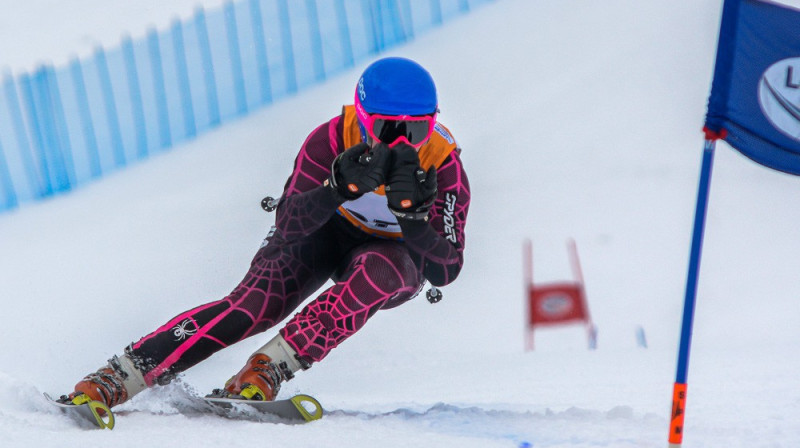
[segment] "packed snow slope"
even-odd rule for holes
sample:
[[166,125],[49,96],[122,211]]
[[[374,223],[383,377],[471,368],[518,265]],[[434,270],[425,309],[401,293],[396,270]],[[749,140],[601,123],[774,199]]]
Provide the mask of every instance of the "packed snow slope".
[[[363,64],[333,80],[71,194],[0,216],[0,302],[5,315],[0,330],[0,430],[5,447],[141,446],[444,447],[664,447],[666,443],[692,223],[702,148],[701,128],[712,72],[721,2],[717,0],[501,0],[391,53],[416,59],[431,70],[440,88],[441,120],[457,135],[472,185],[473,200],[467,230],[466,264],[458,281],[444,288],[444,301],[431,306],[422,297],[402,307],[376,314],[365,328],[325,359],[284,386],[283,395],[302,392],[316,396],[330,413],[321,421],[302,426],[225,419],[184,410],[192,393],[207,393],[237,371],[250,353],[275,334],[274,329],[214,355],[167,387],[146,391],[120,408],[115,431],[84,431],[46,404],[40,393],[66,393],[84,375],[182,310],[224,296],[238,283],[275,217],[258,208],[263,195],[280,193],[305,135],[348,102]],[[795,447],[800,445],[799,270],[800,183],[798,179],[762,168],[720,143],[716,157],[697,304],[684,444],[688,447]],[[537,331],[534,352],[523,353],[523,298],[522,242],[533,239],[536,282],[570,278],[565,241],[574,237],[580,253],[592,316],[599,330],[598,350],[588,351],[582,327]],[[47,4],[63,17],[91,30],[94,14]],[[644,328],[649,348],[637,347],[635,332]]]

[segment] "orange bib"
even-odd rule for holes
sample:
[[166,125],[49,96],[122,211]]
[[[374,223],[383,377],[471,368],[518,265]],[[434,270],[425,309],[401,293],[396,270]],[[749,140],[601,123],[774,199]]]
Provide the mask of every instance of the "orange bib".
[[[389,211],[384,186],[380,185],[376,190],[367,193],[355,200],[345,202],[337,210],[340,215],[347,219],[350,223],[367,233],[384,238],[399,239],[403,237],[395,216]],[[420,166],[427,171],[432,165],[438,169],[450,153],[458,147],[448,128],[437,122],[431,137],[419,150]],[[349,148],[363,142],[354,106],[350,105],[343,107],[342,119],[344,148]]]

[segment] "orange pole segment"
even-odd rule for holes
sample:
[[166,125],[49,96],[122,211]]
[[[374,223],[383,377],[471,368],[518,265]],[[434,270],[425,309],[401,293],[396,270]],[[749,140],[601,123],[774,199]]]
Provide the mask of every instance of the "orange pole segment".
[[682,444],[686,400],[687,384],[675,383],[673,391],[673,398],[669,439],[670,448],[677,447]]

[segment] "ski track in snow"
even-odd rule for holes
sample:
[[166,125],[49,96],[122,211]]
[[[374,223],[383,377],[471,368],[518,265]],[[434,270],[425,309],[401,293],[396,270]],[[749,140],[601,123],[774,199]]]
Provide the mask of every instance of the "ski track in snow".
[[[642,426],[663,428],[665,421],[664,417],[651,414],[637,416],[629,406],[618,406],[607,411],[602,411],[572,407],[562,411],[546,410],[542,412],[521,411],[478,406],[441,403],[398,407],[393,409],[391,404],[383,403],[382,407],[390,410],[370,412],[356,410],[326,409],[325,425],[373,431],[376,426],[413,434],[425,434],[429,437],[462,438],[489,446],[504,441],[518,445],[533,443],[537,446],[595,446],[596,428],[604,428],[611,434],[615,431],[624,434],[640,430]],[[229,424],[246,427],[255,424],[269,432],[271,428],[303,430],[313,433],[322,422],[306,425],[295,425],[244,411],[238,413],[236,419],[215,415],[191,387],[180,381],[146,393],[116,409],[117,427],[113,433],[126,432],[136,426],[154,424],[166,428],[182,426],[187,420],[201,424],[215,425]],[[35,387],[4,377],[0,397],[5,407],[0,414],[5,424],[14,429],[7,434],[11,441],[30,437],[31,432],[37,433],[43,444],[50,438],[66,440],[98,436],[104,438],[105,431],[88,430],[73,422],[58,409],[48,404]],[[640,446],[637,440],[625,437],[611,441],[612,446]],[[594,428],[584,436],[576,435],[576,428]]]

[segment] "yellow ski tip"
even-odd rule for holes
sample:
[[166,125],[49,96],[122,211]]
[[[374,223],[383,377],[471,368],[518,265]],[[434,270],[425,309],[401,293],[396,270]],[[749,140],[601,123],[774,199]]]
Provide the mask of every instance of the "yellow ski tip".
[[102,429],[107,429],[111,430],[114,428],[115,422],[114,416],[108,406],[101,402],[91,400],[86,403],[88,405],[97,421],[98,426]]
[[290,398],[290,400],[307,422],[321,419],[323,415],[323,409],[319,402],[314,398],[308,395],[300,394]]

